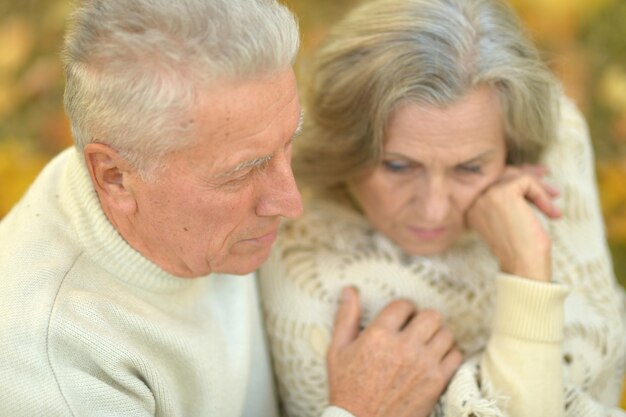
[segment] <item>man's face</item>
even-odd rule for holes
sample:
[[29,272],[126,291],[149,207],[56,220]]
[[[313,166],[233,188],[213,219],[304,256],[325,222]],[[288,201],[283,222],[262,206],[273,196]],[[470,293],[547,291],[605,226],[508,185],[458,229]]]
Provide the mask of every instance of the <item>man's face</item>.
[[165,169],[158,172],[156,180],[146,182],[133,174],[133,190],[137,208],[132,220],[135,239],[131,244],[164,269],[178,276],[193,277],[215,272],[242,274],[251,272],[260,266],[268,257],[281,217],[294,218],[301,214],[302,204],[291,169],[291,142],[300,122],[301,112],[293,72],[288,70],[274,76],[237,83],[222,83],[204,95],[192,115],[198,134],[195,144],[165,156]]

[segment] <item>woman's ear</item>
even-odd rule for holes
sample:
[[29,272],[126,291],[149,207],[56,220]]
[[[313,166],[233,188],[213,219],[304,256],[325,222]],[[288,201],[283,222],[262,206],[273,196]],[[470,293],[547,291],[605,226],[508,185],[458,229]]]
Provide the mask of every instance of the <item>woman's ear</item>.
[[136,210],[136,202],[132,185],[133,183],[132,178],[137,176],[136,172],[118,152],[108,145],[100,143],[88,143],[84,149],[84,154],[85,162],[95,189],[99,197],[101,205],[105,211],[110,210],[121,211],[130,214]]

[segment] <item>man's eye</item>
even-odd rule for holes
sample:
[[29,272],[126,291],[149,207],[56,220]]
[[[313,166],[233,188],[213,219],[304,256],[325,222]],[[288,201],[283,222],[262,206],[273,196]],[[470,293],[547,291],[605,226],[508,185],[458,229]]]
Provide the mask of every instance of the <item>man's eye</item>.
[[227,184],[237,184],[245,181],[248,177],[247,175],[244,175],[228,180]]
[[411,168],[411,164],[407,163],[407,162],[387,160],[388,161],[383,161],[383,165],[386,170],[393,173],[400,173],[409,171]]
[[237,176],[232,177],[225,181],[222,185],[225,186],[237,186],[242,184],[246,182],[249,178],[252,170],[246,170],[245,172],[239,173],[238,172]]
[[470,164],[466,165],[462,165],[457,167],[457,171],[458,171],[464,174],[481,174],[482,172],[482,166],[477,164]]

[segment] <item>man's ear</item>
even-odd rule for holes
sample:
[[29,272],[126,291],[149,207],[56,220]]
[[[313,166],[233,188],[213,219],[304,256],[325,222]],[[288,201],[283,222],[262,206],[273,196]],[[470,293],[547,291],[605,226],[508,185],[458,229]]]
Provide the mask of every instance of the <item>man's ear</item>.
[[133,169],[119,153],[108,145],[99,143],[88,143],[84,149],[84,156],[87,167],[95,189],[99,197],[101,203],[105,209],[125,212],[125,214],[130,214],[136,210],[136,202],[132,187],[132,179]]

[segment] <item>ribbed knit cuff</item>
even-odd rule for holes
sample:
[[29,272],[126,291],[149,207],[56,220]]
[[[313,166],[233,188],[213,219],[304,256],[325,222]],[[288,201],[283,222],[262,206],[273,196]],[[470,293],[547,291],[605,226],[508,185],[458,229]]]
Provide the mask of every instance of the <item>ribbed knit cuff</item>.
[[551,343],[561,342],[563,338],[564,317],[563,308],[565,298],[569,292],[569,288],[563,284],[541,282],[504,273],[500,273],[496,280],[497,295],[494,312],[493,329],[494,333],[502,333],[519,338]]
[[354,415],[347,411],[342,408],[334,406],[328,406],[324,411],[321,417],[355,417]]

